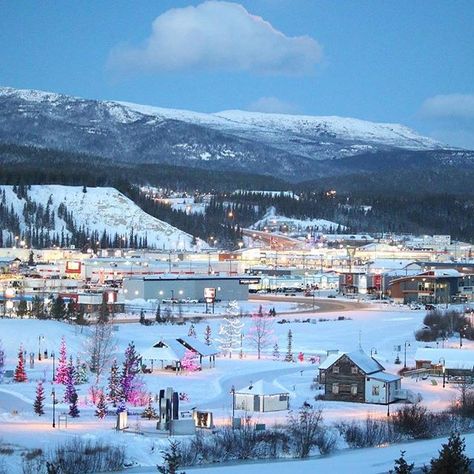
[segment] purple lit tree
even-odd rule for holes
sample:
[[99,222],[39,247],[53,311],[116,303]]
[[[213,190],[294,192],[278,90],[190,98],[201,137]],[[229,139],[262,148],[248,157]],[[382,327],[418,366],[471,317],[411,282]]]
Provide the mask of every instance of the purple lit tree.
[[140,370],[139,357],[135,349],[134,343],[130,342],[125,352],[125,359],[123,365],[121,380],[121,392],[125,401],[129,401],[132,397],[132,393],[136,387],[136,377]]
[[34,412],[40,416],[44,414],[44,401],[45,399],[43,383],[42,381],[39,381],[36,390],[36,397],[34,403]]

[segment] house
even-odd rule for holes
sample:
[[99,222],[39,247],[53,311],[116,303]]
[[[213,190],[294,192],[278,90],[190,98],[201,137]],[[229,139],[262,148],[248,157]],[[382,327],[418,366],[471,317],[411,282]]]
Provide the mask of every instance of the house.
[[262,380],[260,380],[238,390],[235,390],[234,397],[235,408],[239,410],[258,412],[267,412],[289,410],[289,392],[273,384]]
[[331,354],[319,367],[319,382],[324,385],[325,395],[326,400],[385,404],[390,403],[398,399],[397,393],[401,386],[401,377],[397,375],[386,373],[383,366],[376,360],[361,351]]
[[219,350],[213,346],[204,343],[193,337],[182,337],[175,339],[164,339],[157,342],[150,348],[144,351],[141,355],[142,363],[145,365],[149,364],[152,371],[156,367],[155,362],[160,363],[162,369],[166,368],[170,368],[177,371],[181,371],[181,364],[187,349],[193,352],[199,357],[199,363],[202,369],[203,358],[208,358],[209,362],[209,367],[215,366],[215,356],[219,354]]
[[474,350],[465,349],[443,348],[418,348],[415,354],[416,369],[422,369],[437,370],[440,374],[444,371],[448,382],[451,377],[470,377],[474,378]]

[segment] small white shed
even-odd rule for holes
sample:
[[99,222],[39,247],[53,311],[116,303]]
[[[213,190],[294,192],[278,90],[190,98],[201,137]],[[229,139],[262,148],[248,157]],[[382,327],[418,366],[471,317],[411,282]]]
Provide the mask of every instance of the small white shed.
[[289,392],[271,383],[261,380],[260,380],[250,385],[235,391],[235,409],[256,412],[262,412],[281,411],[289,409]]

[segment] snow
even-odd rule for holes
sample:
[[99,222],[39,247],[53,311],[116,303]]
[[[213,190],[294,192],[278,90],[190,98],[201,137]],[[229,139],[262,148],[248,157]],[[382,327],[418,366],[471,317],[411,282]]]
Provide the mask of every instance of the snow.
[[235,393],[241,394],[258,395],[263,396],[279,394],[286,393],[290,393],[280,386],[277,386],[273,383],[266,382],[265,380],[258,380],[258,381],[240,389],[236,389]]
[[[422,322],[426,312],[373,304],[367,309],[344,312],[345,320],[338,320],[339,313],[321,313],[285,316],[289,323],[273,325],[275,340],[279,344],[281,356],[285,354],[288,328],[293,332],[293,354],[303,353],[305,361],[293,363],[272,360],[273,343],[263,351],[262,359],[258,360],[254,350],[244,337],[244,357],[218,357],[214,368],[204,362],[202,371],[180,374],[160,370],[142,376],[148,391],[154,395],[167,386],[188,395],[189,401],[183,402],[179,410],[208,409],[213,411],[216,424],[227,423],[231,412],[230,387],[248,387],[253,380],[272,385],[290,394],[290,408],[296,409],[306,401],[313,403],[317,392],[311,389],[312,382],[317,373],[318,364],[311,363],[311,357],[319,357],[323,362],[328,350],[337,350],[350,353],[358,350],[360,343],[366,352],[377,349],[376,360],[394,373],[402,366],[393,364],[397,353],[395,347],[408,340],[407,365],[413,367],[416,350],[426,345],[414,340],[413,332]],[[127,459],[143,466],[136,472],[155,472],[160,450],[167,446],[167,440],[154,435],[154,423],[132,419],[131,424],[139,423],[144,435],[113,432],[114,417],[107,417],[102,423],[93,416],[94,406],[84,403],[88,385],[79,386],[81,417],[70,421],[67,430],[54,430],[50,427],[51,407],[47,400],[45,417],[38,418],[32,411],[36,380],[44,378],[49,381],[52,368],[51,358],[37,362],[32,370],[27,359],[26,369],[30,382],[24,384],[0,383],[0,417],[2,437],[20,446],[47,448],[71,436],[87,437],[117,444],[126,444]],[[311,460],[234,466],[221,466],[212,472],[232,473],[257,472],[286,472],[293,466],[304,474],[330,467],[335,472],[347,472],[347,466],[351,465],[351,472],[387,472],[402,448],[407,450],[407,459],[421,463],[435,455],[442,440],[430,440],[367,450],[342,450],[329,457]],[[21,342],[28,354],[38,352],[38,337],[42,335],[42,348],[58,352],[61,336],[66,338],[68,355],[86,357],[84,350],[88,329],[54,321],[27,319],[0,319],[0,337],[6,352],[6,369],[14,369],[18,348]],[[185,338],[190,325],[155,325],[146,327],[136,323],[117,324],[115,333],[115,354],[120,362],[127,344],[133,340],[138,353],[142,353],[159,340]],[[402,388],[422,395],[422,404],[433,410],[445,410],[457,394],[456,388],[450,383],[444,389],[436,376],[427,380],[402,378]],[[333,402],[321,402],[325,423],[329,424],[341,420],[363,420],[368,416],[385,416],[386,406],[355,403]],[[268,426],[286,421],[287,411],[275,413],[254,413],[251,422],[264,423]],[[210,319],[194,323],[197,336],[201,339],[207,325],[211,326],[212,338],[217,337],[222,318]],[[12,474],[21,473],[21,463],[8,465]],[[473,353],[474,345],[473,341],[465,341],[465,351]],[[445,342],[446,347],[459,345],[459,341],[454,338]],[[245,334],[251,324],[250,318],[243,318]],[[315,323],[296,322],[305,317],[314,318]],[[470,442],[474,447],[474,435],[467,435]],[[64,411],[66,406],[60,403],[58,412]],[[208,470],[199,468],[192,472],[203,473]],[[243,412],[237,411],[237,416],[244,416]]]
[[[192,236],[172,226],[145,213],[136,204],[114,188],[108,187],[88,187],[84,194],[82,186],[43,185],[33,185],[27,193],[30,199],[46,207],[49,197],[53,201],[50,208],[55,214],[55,229],[50,232],[61,234],[62,229],[67,235],[66,224],[57,214],[58,206],[63,202],[66,206],[68,211],[72,212],[77,228],[83,226],[91,231],[95,230],[101,233],[105,230],[113,237],[114,234],[129,236],[132,230],[138,238],[146,236],[150,246],[162,249],[191,249]],[[17,196],[13,191],[12,186],[0,186],[0,192],[5,190],[7,204],[12,206],[19,217],[22,231],[28,230],[23,215],[23,208],[25,201]]]

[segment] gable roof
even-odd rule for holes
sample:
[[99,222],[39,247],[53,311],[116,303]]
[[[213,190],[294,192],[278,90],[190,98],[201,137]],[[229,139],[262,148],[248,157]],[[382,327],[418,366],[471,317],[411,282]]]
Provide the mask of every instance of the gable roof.
[[269,382],[262,380],[258,380],[257,382],[250,384],[252,385],[247,386],[235,391],[236,394],[244,394],[265,396],[269,395],[288,394],[288,391]]
[[184,337],[177,338],[177,341],[185,347],[192,350],[200,355],[205,357],[219,354],[220,351],[214,346],[206,344],[194,337],[186,336],[182,336]]
[[378,361],[371,357],[361,350],[348,353],[342,352],[338,354],[332,354],[321,364],[320,364],[319,368],[324,370],[329,368],[343,356],[345,355],[366,374],[369,374],[385,370],[384,368]]

